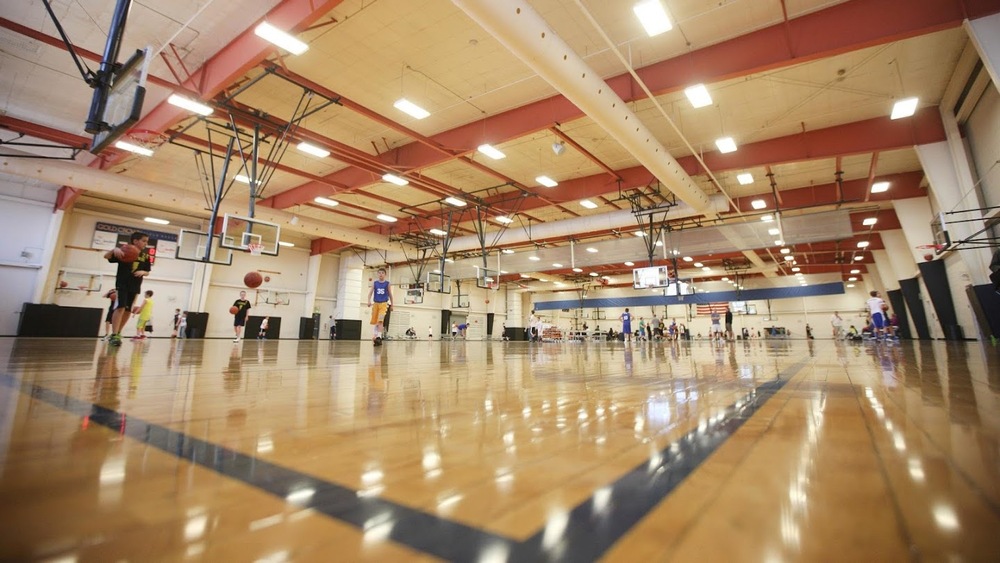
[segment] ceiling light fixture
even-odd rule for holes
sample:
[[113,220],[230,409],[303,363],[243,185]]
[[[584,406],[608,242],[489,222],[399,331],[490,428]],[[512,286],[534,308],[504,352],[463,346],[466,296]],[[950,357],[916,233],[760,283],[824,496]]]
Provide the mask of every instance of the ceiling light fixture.
[[879,193],[886,192],[891,184],[885,180],[880,182],[876,182],[872,185],[871,189],[871,193]]
[[240,174],[238,174],[234,176],[233,180],[237,182],[246,184],[250,184],[250,179],[246,175]]
[[860,261],[864,259],[864,256],[862,255],[858,255],[853,258],[854,261]]
[[506,248],[504,249],[502,249],[502,253],[507,254],[513,254],[516,252],[512,249]]
[[788,248],[781,248],[780,251],[781,254],[788,254],[792,251]]
[[582,269],[578,267],[574,267],[572,270],[573,272],[578,273],[582,273],[583,270]]
[[409,181],[406,179],[391,173],[387,173],[382,176],[382,178],[384,181],[392,183],[399,186],[404,186],[409,184]]
[[857,281],[857,278],[852,276],[848,278],[848,281],[853,282]]
[[672,29],[672,24],[659,0],[646,0],[633,5],[633,11],[645,30],[649,37],[653,37]]
[[536,182],[537,182],[546,187],[555,187],[559,183],[544,175],[542,175],[535,178]]
[[758,210],[763,209],[767,207],[767,202],[762,199],[756,199],[750,202],[753,209]]
[[801,268],[796,266],[791,269],[792,272],[800,272]]
[[850,274],[860,274],[860,270],[858,269],[852,269],[851,271],[850,269]]
[[737,180],[740,185],[748,185],[753,183],[754,181],[753,177],[751,173],[741,173],[737,175]]
[[467,206],[467,202],[452,196],[448,196],[444,201],[449,204],[456,207],[463,207]]
[[685,94],[694,108],[701,108],[712,104],[712,99],[706,87],[702,84],[696,84],[685,89]]
[[507,156],[502,152],[488,144],[483,144],[478,146],[477,150],[487,156],[495,160],[503,159]]
[[641,238],[646,236],[645,232],[641,231],[637,231],[633,233],[635,235],[633,236],[639,237]]
[[596,203],[588,199],[587,199],[580,201],[580,205],[588,209],[595,209],[599,206]]
[[392,223],[396,222],[398,219],[395,217],[385,214],[379,214],[375,217],[378,219],[385,222]]
[[863,221],[863,225],[866,226],[872,226],[876,224],[878,220],[874,217],[868,217],[870,218],[865,218]]
[[917,97],[910,97],[897,101],[893,106],[890,118],[892,120],[913,116],[918,106],[919,100]]
[[325,197],[320,196],[314,198],[314,202],[331,207],[339,205],[339,202]]
[[685,256],[681,259],[686,262],[692,262],[693,260],[693,258],[689,256]]
[[137,154],[142,156],[151,157],[153,156],[154,152],[147,148],[123,141],[120,140],[115,143],[116,148]]
[[626,261],[625,263],[624,261],[624,265],[630,267],[634,266],[634,263],[630,261]]
[[532,261],[540,261],[540,257],[533,255],[534,256],[529,256],[528,259]]
[[724,137],[716,140],[715,143],[720,152],[724,154],[734,152],[738,149],[737,148],[736,143],[732,137]]
[[695,267],[699,268],[703,267],[703,263],[700,262],[696,262],[692,265]]
[[555,268],[561,268],[564,266],[560,263],[554,263],[551,265]]
[[769,214],[761,216],[761,221],[764,222],[772,222],[775,218],[771,215]]
[[593,277],[598,277],[599,274],[596,272],[590,272],[589,275]]
[[278,241],[278,244],[283,247],[294,247],[295,245],[294,243],[283,241]]
[[587,252],[592,253],[597,253],[598,251],[598,249],[593,247],[587,247],[586,250]]
[[170,221],[153,217],[145,217],[143,221],[147,222],[160,225],[169,225]]
[[772,236],[779,235],[781,231],[777,228],[771,228],[768,230],[768,234]]
[[288,33],[266,22],[261,22],[255,29],[255,34],[273,44],[295,55],[300,55],[309,49],[307,44],[294,37]]
[[393,103],[394,107],[416,119],[423,119],[431,115],[428,111],[404,98],[402,98]]
[[498,222],[504,224],[509,224],[513,222],[513,219],[510,218],[505,216],[498,216],[494,219]]
[[322,148],[303,141],[297,144],[297,149],[308,154],[322,158],[328,157],[331,152]]
[[203,116],[211,115],[214,111],[212,107],[202,103],[177,94],[172,94],[167,100],[170,104]]
[[447,232],[443,230],[435,228],[432,228],[428,231],[432,234],[438,236],[443,236],[447,235]]

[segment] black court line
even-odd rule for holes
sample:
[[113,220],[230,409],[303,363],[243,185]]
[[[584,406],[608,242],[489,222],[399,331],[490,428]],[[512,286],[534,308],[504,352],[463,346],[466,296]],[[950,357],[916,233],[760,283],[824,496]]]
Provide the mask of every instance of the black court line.
[[0,384],[77,416],[89,416],[91,421],[175,456],[286,500],[297,497],[300,501],[288,501],[364,530],[392,525],[387,538],[415,550],[451,561],[477,561],[483,558],[517,561],[587,561],[597,559],[675,489],[789,381],[808,361],[803,360],[785,369],[773,380],[761,385],[727,408],[716,420],[688,433],[659,452],[658,457],[639,465],[571,510],[564,519],[554,519],[527,540],[519,541],[373,496],[360,496],[355,490],[145,421],[136,417],[83,401],[34,384],[22,383],[9,374],[0,374]]

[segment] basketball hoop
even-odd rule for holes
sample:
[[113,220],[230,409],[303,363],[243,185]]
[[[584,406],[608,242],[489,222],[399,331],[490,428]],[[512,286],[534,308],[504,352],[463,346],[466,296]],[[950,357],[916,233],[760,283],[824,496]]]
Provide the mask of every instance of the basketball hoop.
[[937,244],[925,244],[923,245],[916,245],[915,248],[923,254],[923,258],[927,261],[932,261],[937,251],[938,251],[944,246]]
[[253,256],[261,256],[263,249],[263,244],[259,243],[248,243],[247,248],[248,252]]

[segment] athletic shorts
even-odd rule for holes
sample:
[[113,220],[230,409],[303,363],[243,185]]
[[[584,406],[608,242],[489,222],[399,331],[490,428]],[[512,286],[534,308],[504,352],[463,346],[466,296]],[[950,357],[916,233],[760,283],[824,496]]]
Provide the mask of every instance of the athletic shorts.
[[124,308],[131,312],[131,309],[139,293],[140,292],[132,292],[124,288],[117,288],[116,292],[117,294],[117,299],[114,308],[117,309]]
[[237,326],[241,327],[245,326],[247,318],[247,314],[246,314],[245,310],[240,312],[243,314],[238,313],[238,314],[234,316],[234,326]]
[[372,304],[372,312],[371,317],[370,324],[375,325],[381,322],[385,315],[388,310],[389,302],[376,302]]
[[885,328],[886,324],[884,317],[882,313],[874,313],[872,316],[872,320],[874,327],[880,329]]

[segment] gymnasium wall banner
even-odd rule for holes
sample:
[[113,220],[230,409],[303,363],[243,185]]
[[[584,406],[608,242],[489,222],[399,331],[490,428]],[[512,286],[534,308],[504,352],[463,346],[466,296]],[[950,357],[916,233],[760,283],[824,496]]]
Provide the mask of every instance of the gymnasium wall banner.
[[137,231],[147,233],[150,238],[147,247],[150,257],[150,262],[155,264],[155,259],[159,255],[171,258],[175,257],[177,242],[177,234],[162,232],[122,225],[116,225],[97,221],[92,242],[91,248],[103,250],[110,250],[121,244],[129,242],[132,233]]

